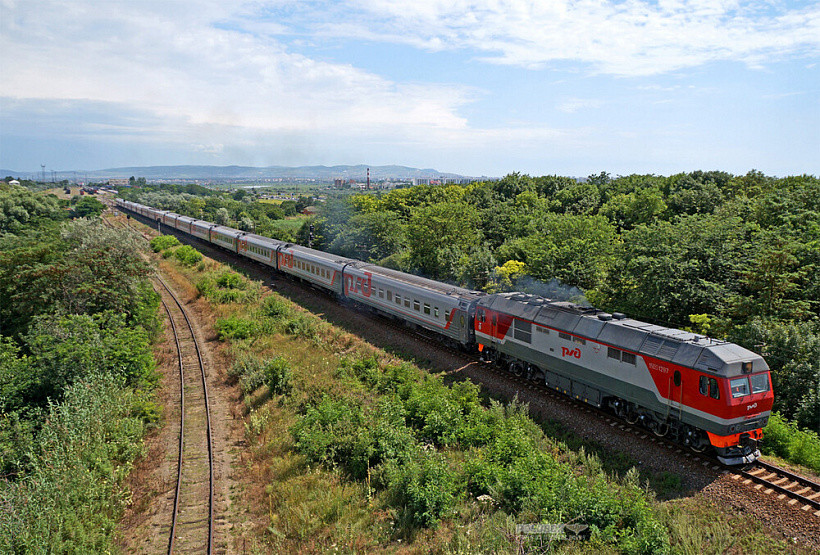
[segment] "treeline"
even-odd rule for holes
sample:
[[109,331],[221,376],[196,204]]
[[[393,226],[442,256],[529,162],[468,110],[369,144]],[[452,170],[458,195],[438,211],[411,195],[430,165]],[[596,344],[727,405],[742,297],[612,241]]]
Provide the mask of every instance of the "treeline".
[[313,198],[301,196],[296,200],[285,200],[278,204],[262,202],[258,202],[258,195],[241,189],[231,194],[223,193],[197,185],[162,185],[148,185],[144,188],[123,191],[121,196],[125,199],[192,217],[282,240],[293,240],[292,234],[275,226],[273,222],[301,213],[304,208],[313,204]]
[[[97,218],[70,220],[69,203],[24,188],[0,185],[0,330],[0,506],[0,553],[103,552],[111,550],[113,530],[129,497],[123,483],[132,462],[141,452],[145,428],[157,423],[160,415],[150,393],[158,380],[149,343],[159,330],[157,311],[159,300],[146,278],[151,268],[140,258],[137,240],[128,232],[109,229]],[[73,206],[94,205],[82,199]]]
[[[820,278],[820,180],[812,176],[770,177],[754,170],[745,175],[700,171],[669,176],[637,175],[613,177],[603,172],[582,181],[560,176],[532,177],[513,173],[498,181],[446,186],[427,186],[331,199],[314,222],[314,246],[332,252],[488,291],[521,290],[555,296],[584,294],[591,303],[603,309],[624,312],[637,319],[694,330],[729,339],[765,355],[773,370],[774,387],[777,392],[775,409],[809,429],[820,430],[820,322],[818,318]],[[300,233],[306,244],[307,224]]]

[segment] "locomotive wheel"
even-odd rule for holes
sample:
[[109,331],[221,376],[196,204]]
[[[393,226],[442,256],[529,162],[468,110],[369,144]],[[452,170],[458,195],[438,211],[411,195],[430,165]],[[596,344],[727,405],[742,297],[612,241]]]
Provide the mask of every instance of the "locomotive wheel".
[[524,367],[522,363],[518,362],[512,362],[509,366],[509,371],[513,374],[518,377],[522,376],[524,372]]
[[701,453],[705,451],[709,445],[709,442],[705,440],[703,433],[698,430],[690,429],[687,433],[688,446],[690,450],[696,453]]
[[653,420],[650,424],[649,428],[652,432],[652,433],[658,437],[664,437],[668,433],[669,427],[668,423],[664,422],[658,422]]
[[627,407],[629,408],[624,409],[625,413],[625,417],[624,418],[628,424],[632,425],[636,424],[640,417],[639,413],[631,407]]

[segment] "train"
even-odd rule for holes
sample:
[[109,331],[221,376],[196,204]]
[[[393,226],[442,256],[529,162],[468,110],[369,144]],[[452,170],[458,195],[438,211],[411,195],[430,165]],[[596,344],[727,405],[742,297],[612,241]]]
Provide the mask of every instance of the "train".
[[771,412],[774,397],[769,367],[763,357],[738,345],[699,334],[638,321],[617,312],[609,313],[595,308],[519,292],[487,293],[468,289],[352,259],[127,201],[116,199],[119,208],[254,261],[335,295],[340,299],[429,332],[443,342],[480,355],[481,359],[591,405],[611,411],[631,424],[639,424],[657,436],[670,438],[695,452],[712,451],[720,462],[728,466],[749,464],[760,456],[758,445]]

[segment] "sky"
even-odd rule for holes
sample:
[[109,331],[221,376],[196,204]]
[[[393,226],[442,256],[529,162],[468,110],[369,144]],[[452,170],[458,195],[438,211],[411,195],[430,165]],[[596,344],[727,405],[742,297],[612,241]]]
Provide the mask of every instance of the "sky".
[[585,176],[605,171],[615,175],[711,170],[743,174],[753,169],[774,175],[820,174],[820,1],[642,0],[595,1],[589,0],[367,0],[355,1],[283,0],[242,2],[226,0],[0,0],[0,168],[25,172],[83,170],[152,165],[279,165],[396,164],[475,176],[501,176],[512,172]]

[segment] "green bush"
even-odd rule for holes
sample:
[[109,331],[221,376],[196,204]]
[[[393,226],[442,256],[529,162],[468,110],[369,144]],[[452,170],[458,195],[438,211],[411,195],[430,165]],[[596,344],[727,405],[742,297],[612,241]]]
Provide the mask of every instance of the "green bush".
[[253,322],[237,316],[230,316],[230,317],[218,319],[215,326],[219,335],[219,339],[223,341],[229,339],[233,340],[242,339],[247,339],[253,335],[255,327]]
[[806,466],[816,472],[820,472],[820,438],[816,432],[799,429],[796,424],[785,419],[778,412],[772,412],[767,425],[764,429],[764,438],[761,443],[761,449],[764,454],[776,455],[792,462]]
[[151,239],[150,244],[151,249],[155,252],[159,252],[178,245],[180,244],[179,240],[175,236],[167,235],[163,235]]
[[203,256],[202,254],[192,247],[188,245],[183,245],[176,250],[175,253],[176,258],[185,266],[192,266],[202,260]]
[[449,467],[445,459],[437,453],[422,451],[417,457],[405,462],[391,461],[385,469],[388,485],[388,492],[394,506],[400,507],[400,521],[412,527],[429,527],[434,526],[452,511],[458,499],[458,477]]
[[198,292],[212,302],[221,303],[243,303],[252,301],[257,299],[261,292],[261,288],[258,282],[251,282],[239,274],[230,270],[225,269],[215,272],[211,272],[203,276],[197,281],[196,286]]
[[266,363],[263,370],[264,377],[264,381],[268,386],[272,393],[284,394],[289,393],[292,387],[293,373],[287,360],[282,357],[275,357]]
[[270,295],[264,299],[261,307],[261,311],[263,315],[274,320],[283,319],[291,315],[292,310],[286,300],[277,295]]

